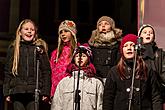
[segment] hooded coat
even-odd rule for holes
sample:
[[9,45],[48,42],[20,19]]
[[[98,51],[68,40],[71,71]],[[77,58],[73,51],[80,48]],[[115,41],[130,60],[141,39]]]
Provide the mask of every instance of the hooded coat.
[[[106,78],[107,74],[111,67],[112,67],[117,64],[118,61],[120,57],[120,54],[118,50],[119,50],[119,46],[121,38],[122,30],[115,27],[115,23],[113,19],[107,16],[102,16],[97,22],[97,29],[93,30],[92,33],[91,37],[88,42],[90,46],[93,53],[93,63],[95,66],[96,67],[97,75],[98,76],[102,78]],[[108,39],[104,38],[104,37],[102,38],[99,32],[98,27],[98,26],[101,21],[107,21],[111,25],[111,29],[109,33],[108,31]]]

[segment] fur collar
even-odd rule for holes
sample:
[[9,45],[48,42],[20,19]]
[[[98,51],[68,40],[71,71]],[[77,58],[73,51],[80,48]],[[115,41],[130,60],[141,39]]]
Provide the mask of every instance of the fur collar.
[[101,33],[97,33],[97,31],[93,31],[92,34],[91,39],[88,41],[89,45],[96,47],[103,46],[111,46],[117,44],[119,40],[120,42],[121,38],[115,36],[114,31],[111,31],[105,34]]

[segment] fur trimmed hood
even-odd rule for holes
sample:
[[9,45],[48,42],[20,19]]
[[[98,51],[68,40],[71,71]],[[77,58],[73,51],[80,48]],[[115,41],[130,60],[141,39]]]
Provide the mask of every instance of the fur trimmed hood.
[[110,46],[115,44],[119,41],[121,41],[122,30],[118,29],[113,30],[107,33],[107,37],[108,36],[110,37],[107,39],[103,37],[102,36],[100,33],[99,34],[97,29],[95,30],[93,30],[92,33],[91,37],[88,42],[89,44],[89,45],[97,47],[100,46]]

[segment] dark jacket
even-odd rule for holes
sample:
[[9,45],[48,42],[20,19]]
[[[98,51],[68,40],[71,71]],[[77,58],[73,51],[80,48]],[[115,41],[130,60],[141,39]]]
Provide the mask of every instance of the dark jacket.
[[0,90],[2,88],[4,79],[4,65],[1,61],[0,63]]
[[[132,74],[132,70],[128,69],[127,73],[129,77],[126,78],[128,79],[122,80],[119,76],[119,72],[118,74],[117,66],[114,66],[110,71],[107,76],[104,93],[103,100],[103,110],[128,110],[129,102],[129,89],[131,86],[131,80],[132,80],[131,76],[128,74]],[[135,79],[134,86],[133,97],[132,102],[133,110],[162,110],[162,101],[160,97],[159,88],[158,90],[157,80],[155,74],[151,68],[148,68],[147,77],[147,79],[145,80],[141,80]],[[129,73],[130,71],[131,73]]]
[[15,76],[11,73],[13,60],[13,50],[14,52],[13,46],[11,46],[8,48],[7,57],[7,61],[5,67],[5,77],[3,89],[4,89],[4,95],[6,96],[19,93],[34,93],[36,87],[36,83],[37,63],[37,59],[39,62],[39,69],[38,74],[39,72],[39,88],[41,95],[49,95],[50,93],[50,66],[48,56],[45,52],[41,53],[37,52],[35,53],[36,46],[30,43],[23,43],[23,41],[20,45],[20,55],[18,69],[18,75]]
[[90,46],[93,54],[93,63],[96,69],[97,73],[98,76],[104,78],[106,78],[107,74],[111,67],[112,67],[117,64],[117,61],[118,63],[120,57],[119,50],[119,43],[114,45],[108,46],[100,46],[98,47]]
[[147,44],[144,44],[145,49],[143,53],[142,53],[144,61],[146,62],[148,66],[151,66],[153,70],[157,73],[158,80],[160,89],[161,89],[161,94],[164,101],[165,103],[165,53],[162,48],[158,48],[155,44],[156,43],[151,43]]

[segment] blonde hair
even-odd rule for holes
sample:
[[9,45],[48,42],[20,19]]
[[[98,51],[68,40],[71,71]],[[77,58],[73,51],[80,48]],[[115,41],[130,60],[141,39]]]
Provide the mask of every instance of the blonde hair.
[[[55,62],[56,61],[57,63],[59,56],[60,58],[60,56],[62,52],[63,47],[64,45],[62,40],[61,39],[60,34],[59,37],[58,44],[59,42],[57,49],[57,54]],[[77,46],[77,40],[74,40],[77,38],[72,35],[70,42],[71,46],[70,57],[72,58],[74,50]]]
[[56,57],[55,62],[57,62],[62,52],[63,47],[64,45],[62,40],[61,39],[60,31],[64,30],[68,30],[71,34],[72,36],[70,42],[71,47],[70,56],[72,59],[74,49],[77,47],[77,40],[76,36],[77,32],[76,25],[73,21],[69,20],[64,20],[59,26],[58,35],[59,33],[58,40],[57,54]]
[[18,27],[16,31],[16,38],[12,45],[14,46],[14,56],[12,68],[12,73],[14,76],[18,75],[18,71],[17,68],[18,70],[19,58],[19,50],[21,38],[20,32],[22,28],[23,25],[29,22],[33,24],[35,28],[35,37],[33,39],[33,44],[39,45],[43,45],[46,51],[47,51],[47,47],[46,42],[45,43],[42,39],[38,39],[37,28],[37,27],[33,21],[29,19],[26,19],[22,21],[21,22]]

